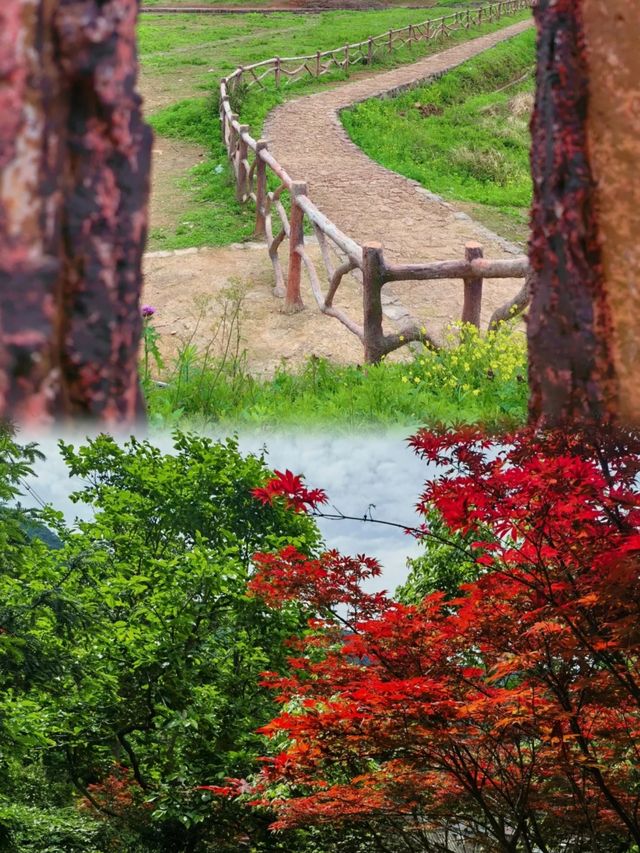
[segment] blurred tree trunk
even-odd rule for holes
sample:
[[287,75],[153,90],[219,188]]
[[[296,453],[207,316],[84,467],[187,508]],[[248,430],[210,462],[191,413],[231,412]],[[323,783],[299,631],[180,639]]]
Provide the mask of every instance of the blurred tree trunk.
[[535,273],[529,321],[530,418],[535,424],[558,425],[573,421],[592,423],[617,422],[640,425],[640,290],[637,280],[640,269],[640,62],[637,41],[640,31],[640,0],[539,0],[535,12],[538,31],[537,95],[532,127],[532,168],[534,191],[530,256]]
[[0,416],[20,422],[46,423],[56,419],[96,419],[106,424],[131,422],[142,414],[142,400],[137,378],[137,354],[141,331],[139,304],[142,252],[146,241],[151,135],[141,118],[141,101],[136,91],[137,71],[135,32],[138,0],[1,0],[0,13]]

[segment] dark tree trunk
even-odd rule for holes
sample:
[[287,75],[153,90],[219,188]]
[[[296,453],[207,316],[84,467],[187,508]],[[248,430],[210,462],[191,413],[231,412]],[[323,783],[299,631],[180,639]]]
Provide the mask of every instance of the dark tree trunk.
[[146,237],[151,135],[141,116],[141,101],[136,91],[137,67],[135,32],[138,0],[1,0],[0,15],[0,416],[23,422],[47,423],[55,419],[96,419],[106,424],[130,423],[142,415],[142,400],[137,377],[137,358],[141,329],[139,306],[142,255]]
[[574,421],[591,422],[605,419],[614,406],[615,387],[610,348],[610,323],[605,296],[601,249],[596,212],[594,179],[590,168],[587,136],[588,66],[580,0],[541,0],[535,10],[538,33],[537,95],[532,123],[532,173],[534,184],[530,254],[534,274],[528,326],[530,395],[530,419],[551,426]]
[[537,95],[532,126],[532,170],[534,185],[530,255],[534,272],[529,325],[530,421],[543,425],[622,423],[640,424],[640,346],[637,329],[640,318],[640,291],[636,283],[640,266],[640,190],[637,173],[640,156],[640,67],[636,42],[640,29],[640,0],[539,0],[535,12],[538,31]]

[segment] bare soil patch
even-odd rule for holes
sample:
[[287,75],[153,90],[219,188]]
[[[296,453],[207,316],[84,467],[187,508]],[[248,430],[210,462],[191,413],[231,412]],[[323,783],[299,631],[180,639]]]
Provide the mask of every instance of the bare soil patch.
[[[362,364],[363,350],[360,341],[338,321],[320,313],[306,281],[303,287],[304,311],[293,314],[283,313],[283,300],[273,295],[274,272],[263,243],[248,243],[223,247],[151,253],[146,256],[144,302],[155,307],[154,325],[160,333],[160,351],[169,365],[181,349],[188,345],[217,357],[222,356],[229,345],[228,320],[235,304],[239,304],[240,351],[246,352],[247,368],[254,376],[271,377],[281,363],[292,369],[302,367],[312,355],[339,364]],[[424,324],[439,339],[453,319],[460,317],[462,302],[462,283],[455,281],[441,281],[436,288],[415,283],[387,285],[383,297],[385,328],[389,331],[402,327],[409,318]],[[335,303],[358,322],[362,317],[362,285],[353,275],[344,277]],[[494,309],[513,294],[510,282],[485,282],[484,324]],[[413,356],[407,347],[389,356],[391,361],[406,361]],[[308,251],[319,269],[322,263],[317,244],[309,242]]]
[[[282,362],[293,368],[301,366],[311,355],[343,364],[362,363],[362,347],[358,339],[338,322],[321,314],[310,294],[305,294],[305,310],[295,314],[282,313],[283,300],[273,296],[273,269],[263,244],[247,244],[172,253],[152,253],[146,256],[144,302],[156,308],[154,323],[161,335],[160,350],[169,363],[181,348],[190,343],[203,353],[207,348],[212,355],[221,356],[228,341],[219,326],[229,305],[239,298],[241,303],[239,322],[242,350],[246,350],[248,368],[254,375],[271,376]],[[362,310],[360,287],[355,279],[345,278],[340,290],[340,305],[357,318]],[[314,245],[310,249],[316,260],[320,263],[319,251]]]
[[202,68],[183,66],[177,75],[159,75],[141,68],[138,87],[143,99],[144,112],[148,115],[158,110],[190,97],[198,96],[207,97],[208,93],[202,91]]

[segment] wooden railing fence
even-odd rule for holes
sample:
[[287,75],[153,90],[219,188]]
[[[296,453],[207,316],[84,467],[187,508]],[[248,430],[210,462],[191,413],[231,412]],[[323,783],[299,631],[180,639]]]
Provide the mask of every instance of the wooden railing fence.
[[[383,333],[382,289],[386,283],[394,281],[430,281],[440,279],[462,279],[464,283],[464,301],[461,319],[479,327],[483,279],[522,278],[526,281],[517,296],[494,313],[490,326],[525,308],[528,301],[528,259],[524,256],[509,260],[484,260],[481,246],[472,242],[465,247],[465,260],[391,266],[385,262],[382,246],[376,243],[361,245],[345,234],[318,209],[309,197],[306,183],[292,178],[270,152],[266,140],[253,138],[231,106],[231,99],[241,86],[264,86],[265,77],[273,75],[276,86],[286,85],[306,75],[318,78],[336,68],[348,71],[352,65],[372,63],[381,52],[390,52],[401,46],[444,38],[459,29],[467,29],[530,8],[536,0],[505,0],[474,9],[462,10],[447,16],[412,25],[333,50],[297,57],[275,57],[256,64],[240,67],[220,82],[220,114],[223,138],[235,176],[237,201],[253,201],[256,208],[255,237],[265,239],[276,280],[274,293],[285,299],[285,310],[293,312],[302,309],[301,284],[302,267],[306,270],[313,295],[321,312],[338,320],[362,341],[366,361],[372,364],[399,347],[417,341],[436,345],[422,327],[410,326],[390,335]],[[363,321],[359,324],[333,303],[344,276],[350,273],[361,275],[363,291]],[[305,219],[309,222],[319,244],[326,280],[326,291],[305,239]],[[279,251],[286,239],[289,245],[287,277],[283,271]],[[277,187],[269,190],[268,171],[277,179]],[[282,199],[288,195],[289,214]]]

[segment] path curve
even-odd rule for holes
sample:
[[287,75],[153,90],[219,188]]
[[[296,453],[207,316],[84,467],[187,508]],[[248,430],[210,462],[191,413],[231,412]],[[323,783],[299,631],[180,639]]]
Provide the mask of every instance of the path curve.
[[[500,258],[518,250],[415,182],[389,170],[373,161],[349,139],[339,119],[340,110],[370,98],[391,95],[433,79],[494,46],[527,30],[534,23],[527,20],[461,44],[411,64],[335,86],[330,89],[289,101],[276,108],[267,118],[264,134],[275,157],[295,180],[307,180],[309,197],[342,231],[360,243],[375,241],[383,243],[386,257],[393,262],[414,263],[435,260],[461,259],[466,241],[476,240],[482,243],[487,257]],[[429,320],[439,325],[459,316],[462,286],[460,282],[448,282],[387,285],[388,302],[396,302],[398,294],[411,316],[424,315],[425,288],[438,287],[436,312],[429,311]],[[520,290],[521,281],[503,280],[499,282],[485,282],[484,317]],[[402,320],[401,308],[384,311],[391,320]]]

